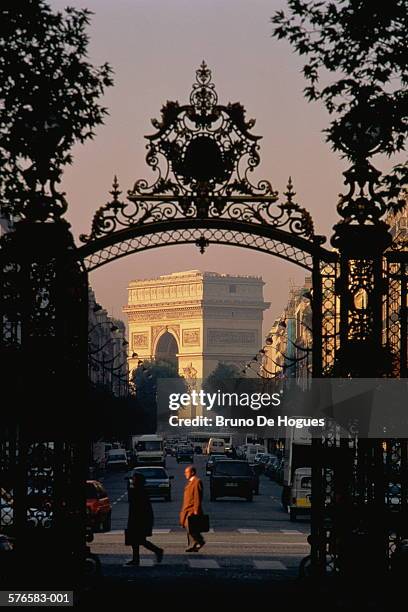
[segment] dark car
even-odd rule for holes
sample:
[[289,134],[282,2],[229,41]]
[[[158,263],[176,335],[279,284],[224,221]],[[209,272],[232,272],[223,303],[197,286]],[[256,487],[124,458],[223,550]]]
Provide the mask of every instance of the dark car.
[[226,458],[224,454],[220,455],[215,455],[215,454],[210,456],[206,464],[206,475],[211,475],[212,472],[214,467],[215,463],[220,460],[226,460]]
[[211,501],[215,501],[220,497],[232,496],[233,497],[242,497],[249,501],[253,501],[254,474],[248,462],[239,460],[220,460],[215,463],[210,479],[210,497]]
[[[143,475],[145,479],[145,488],[150,498],[151,497],[164,497],[165,501],[171,501],[171,481],[174,477],[168,475],[167,471],[163,467],[149,466],[144,467],[139,467],[134,469],[133,474],[137,474],[138,473]],[[132,484],[132,479],[128,478],[128,494]]]
[[176,452],[176,457],[177,463],[184,462],[192,463],[194,458],[194,452],[192,447],[190,446],[185,446],[181,447],[178,447],[178,448]]
[[265,465],[264,472],[265,476],[269,477],[272,481],[276,479],[276,473],[279,466],[279,459],[275,456],[271,456]]
[[255,468],[255,472],[259,475],[263,474],[265,472],[265,468],[272,456],[272,455],[268,453],[264,453],[262,454],[258,454],[255,458],[255,463],[254,461]]

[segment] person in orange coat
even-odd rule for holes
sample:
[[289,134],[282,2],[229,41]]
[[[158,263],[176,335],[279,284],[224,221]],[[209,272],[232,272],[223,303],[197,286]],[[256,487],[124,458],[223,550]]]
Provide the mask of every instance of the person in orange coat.
[[190,530],[188,517],[192,515],[202,515],[203,513],[202,507],[203,489],[203,485],[201,479],[196,476],[196,468],[193,466],[189,466],[183,471],[188,482],[184,490],[183,502],[180,514],[180,525],[187,530],[187,536],[188,546],[185,552],[197,552],[204,546],[205,541],[201,533]]

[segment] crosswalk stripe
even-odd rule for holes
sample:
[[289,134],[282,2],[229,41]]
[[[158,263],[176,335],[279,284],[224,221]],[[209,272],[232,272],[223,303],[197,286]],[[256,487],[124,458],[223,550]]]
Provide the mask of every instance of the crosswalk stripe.
[[277,561],[255,560],[254,563],[255,567],[260,570],[285,570],[288,568],[282,563],[283,562]]
[[212,559],[189,559],[188,561],[191,568],[204,569],[220,569],[218,562]]
[[[164,560],[162,565],[163,571],[170,567],[188,567],[192,569],[214,569],[223,570],[240,567],[244,570],[249,570],[252,568],[256,570],[283,571],[298,572],[298,566],[292,555],[289,560],[285,558],[280,561],[275,558],[263,557],[259,559],[238,560],[236,557],[230,558],[226,557],[214,559],[209,557],[201,557],[186,555],[165,554]],[[118,569],[122,566],[127,566],[125,562],[129,560],[129,554],[102,554],[101,557],[102,564]],[[157,565],[154,555],[143,555],[140,559],[140,567],[156,567]]]
[[143,567],[151,567],[154,565],[154,561],[153,559],[145,558],[141,558],[140,561],[140,566]]
[[[305,533],[299,530],[281,529],[277,531],[273,530],[265,531],[261,531],[256,529],[246,528],[240,528],[231,531],[227,530],[217,529],[211,528],[208,533],[211,534],[215,534],[219,535],[224,533],[231,533],[234,531],[236,531],[243,535],[248,534],[253,534],[266,535],[275,534],[279,533],[283,535],[305,535]],[[182,529],[174,528],[158,528],[153,530],[153,534],[159,535],[162,534],[170,534],[170,533],[183,535]],[[124,534],[124,529],[114,529],[104,533],[103,536],[109,535]],[[117,502],[113,502],[114,505]]]

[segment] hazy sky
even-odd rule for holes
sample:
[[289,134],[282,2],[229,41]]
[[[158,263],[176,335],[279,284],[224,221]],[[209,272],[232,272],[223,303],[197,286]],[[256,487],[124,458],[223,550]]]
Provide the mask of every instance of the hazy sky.
[[[328,123],[327,113],[320,105],[307,103],[301,94],[305,83],[300,73],[301,63],[288,44],[271,38],[270,15],[286,3],[279,0],[62,0],[51,0],[51,7],[61,9],[67,6],[86,7],[95,12],[90,29],[90,61],[98,64],[109,61],[115,72],[115,86],[109,89],[103,101],[110,113],[94,140],[74,149],[74,163],[65,173],[63,184],[69,203],[68,219],[76,236],[89,230],[95,210],[107,201],[113,175],[117,174],[124,194],[139,177],[154,178],[143,160],[146,153],[144,135],[154,133],[149,119],[159,116],[160,108],[167,99],[187,103],[197,66],[205,59],[212,71],[220,103],[239,101],[247,108],[247,117],[257,119],[253,133],[261,136],[261,163],[256,177],[269,179],[278,191],[283,192],[289,175],[293,177],[298,202],[312,213],[316,232],[330,236],[336,217],[338,194],[343,190],[342,173],[348,165],[326,145],[321,131]],[[122,317],[121,310],[127,299],[126,289],[128,281],[188,269],[197,269],[237,274],[261,274],[266,283],[265,298],[273,304],[265,319],[265,329],[269,326],[287,301],[289,278],[298,283],[305,277],[302,269],[273,257],[233,247],[211,247],[201,256],[195,246],[188,246],[162,248],[128,257],[103,267],[90,276],[98,300],[116,316]],[[376,167],[384,170],[392,165],[389,161],[376,159]]]

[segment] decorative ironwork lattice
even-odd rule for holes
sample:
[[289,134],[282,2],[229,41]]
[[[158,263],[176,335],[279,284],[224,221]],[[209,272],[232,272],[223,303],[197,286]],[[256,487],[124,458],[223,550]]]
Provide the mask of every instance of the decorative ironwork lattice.
[[311,238],[315,235],[311,215],[296,203],[291,178],[288,184],[284,203],[278,203],[278,195],[268,180],[261,180],[254,184],[249,176],[260,163],[258,137],[249,132],[255,123],[253,119],[246,121],[244,108],[240,103],[219,104],[214,85],[211,80],[211,73],[204,61],[196,72],[196,80],[190,96],[190,104],[181,105],[177,102],[167,102],[161,110],[161,120],[151,120],[157,132],[148,137],[146,162],[156,175],[156,180],[150,185],[144,178],[136,181],[125,202],[120,199],[121,192],[115,176],[111,193],[113,199],[95,213],[90,234],[81,236],[81,241],[88,244],[95,240],[126,228],[186,219],[218,219],[283,229],[294,235]]
[[384,342],[389,348],[392,354],[393,360],[393,375],[397,377],[408,378],[408,260],[408,251],[389,250],[386,255],[386,272],[388,283],[388,290],[384,304],[385,318]]
[[312,256],[297,246],[292,245],[273,238],[246,233],[232,229],[224,229],[189,228],[185,229],[176,229],[145,234],[124,240],[118,243],[108,245],[84,257],[84,264],[89,272],[109,262],[136,252],[147,250],[165,245],[196,244],[203,252],[209,244],[239,245],[241,247],[276,255],[281,258],[295,263],[308,270],[312,270]]
[[373,262],[369,260],[360,259],[358,260],[351,260],[348,262],[349,268],[349,286],[350,298],[348,301],[348,319],[349,323],[347,333],[348,340],[363,340],[368,337],[374,323],[374,318],[368,297],[370,290],[374,283],[374,266]]
[[337,350],[339,346],[339,306],[336,285],[339,273],[338,264],[334,263],[322,262],[320,265],[321,272],[322,296],[322,318],[321,322],[322,334],[322,374],[325,376],[331,376],[335,362]]

